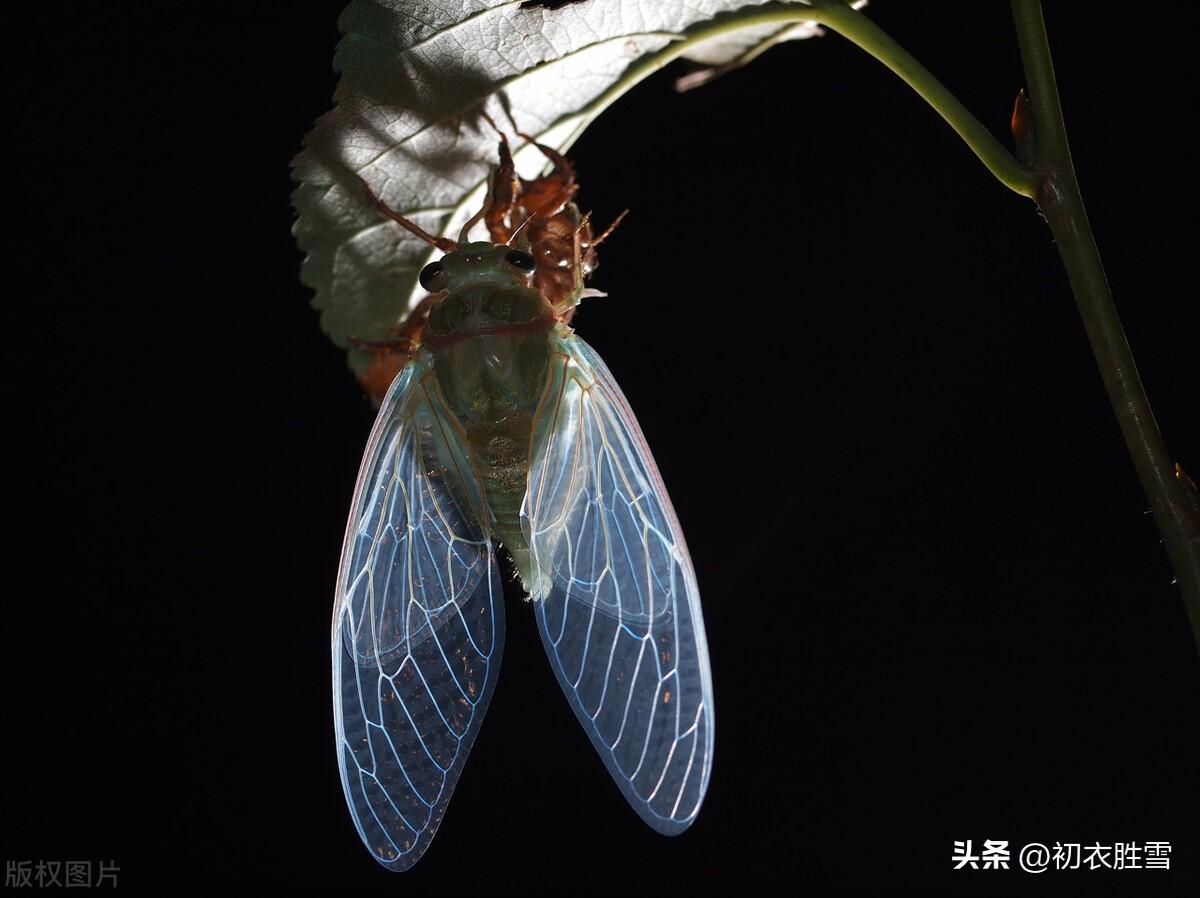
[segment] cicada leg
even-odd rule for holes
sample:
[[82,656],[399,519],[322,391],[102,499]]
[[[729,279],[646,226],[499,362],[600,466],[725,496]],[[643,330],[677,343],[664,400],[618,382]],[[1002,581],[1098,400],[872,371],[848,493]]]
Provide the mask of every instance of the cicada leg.
[[408,219],[398,213],[377,196],[369,184],[360,176],[356,174],[357,178],[370,202],[384,216],[394,221],[425,242],[444,252],[454,252],[457,248],[457,243],[447,238],[433,236]]
[[515,206],[520,189],[520,182],[515,171],[515,166],[506,137],[495,125],[485,112],[485,117],[499,133],[499,164],[493,175],[489,188],[488,197],[484,206],[477,215],[475,220],[482,216],[492,241],[498,243],[506,244],[513,238],[514,230],[510,217]]
[[588,250],[593,250],[603,242],[610,236],[629,213],[628,207],[620,213],[610,224],[606,230],[598,237],[589,240],[582,246]]
[[495,243],[508,243],[516,231],[540,218],[549,218],[563,210],[571,201],[577,189],[573,165],[561,154],[522,131],[512,122],[516,134],[537,148],[553,164],[550,173],[529,180],[517,176],[507,136],[486,111],[480,111],[482,117],[499,135],[499,164],[493,176],[483,216]]
[[552,170],[547,174],[531,180],[521,179],[521,203],[528,215],[548,218],[557,214],[570,204],[578,188],[572,164],[563,156],[552,148],[539,142],[532,136],[518,130],[517,134],[537,148],[552,164]]

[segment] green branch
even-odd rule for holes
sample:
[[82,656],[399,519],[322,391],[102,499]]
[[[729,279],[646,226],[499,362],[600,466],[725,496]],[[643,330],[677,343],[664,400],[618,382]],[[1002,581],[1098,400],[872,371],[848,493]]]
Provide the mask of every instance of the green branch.
[[1029,91],[1029,109],[1031,114],[1030,161],[1037,176],[1036,199],[1049,224],[1067,273],[1088,337],[1121,430],[1173,566],[1197,644],[1200,649],[1200,508],[1194,491],[1181,468],[1173,464],[1157,426],[1120,321],[1085,210],[1070,154],[1040,0],[1012,0],[1012,9]]
[[1003,184],[1022,196],[1034,197],[1036,186],[1033,174],[1012,155],[966,108],[953,94],[899,44],[864,15],[836,0],[812,0],[815,20],[831,28],[874,57],[894,72],[931,106],[953,128],[987,168]]

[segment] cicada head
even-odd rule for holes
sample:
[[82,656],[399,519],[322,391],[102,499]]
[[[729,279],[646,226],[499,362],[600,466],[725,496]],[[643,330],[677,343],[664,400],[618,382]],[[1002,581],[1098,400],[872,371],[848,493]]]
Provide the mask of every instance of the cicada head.
[[433,348],[473,336],[516,333],[528,328],[545,329],[553,314],[549,302],[530,282],[537,263],[525,250],[484,242],[466,244],[424,267],[419,280],[428,291],[444,293],[444,298],[433,307],[425,331],[424,342]]

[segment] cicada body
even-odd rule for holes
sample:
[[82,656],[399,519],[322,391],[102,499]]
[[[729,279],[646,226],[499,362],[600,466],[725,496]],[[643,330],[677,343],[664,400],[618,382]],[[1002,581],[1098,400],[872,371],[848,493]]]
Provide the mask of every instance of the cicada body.
[[[379,863],[398,871],[418,861],[437,829],[492,695],[502,653],[505,612],[496,547],[509,552],[529,599],[548,657],[569,703],[629,804],[654,830],[675,835],[693,823],[706,793],[713,756],[712,686],[697,584],[678,521],[637,422],[603,361],[565,323],[583,291],[590,232],[570,201],[575,185],[513,227],[510,213],[521,205],[496,184],[513,176],[502,159],[484,216],[492,242],[435,240],[446,254],[422,272],[421,282],[433,295],[405,363],[381,403],[356,485],[338,578],[332,634],[335,728],[344,792],[360,836]],[[521,232],[545,236],[574,218],[575,233],[539,258]]]

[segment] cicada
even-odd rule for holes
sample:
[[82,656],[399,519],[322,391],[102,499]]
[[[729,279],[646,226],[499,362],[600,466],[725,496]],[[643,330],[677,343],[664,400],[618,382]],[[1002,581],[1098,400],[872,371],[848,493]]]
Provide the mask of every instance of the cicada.
[[[600,241],[574,203],[576,184],[572,165],[553,149],[538,144],[552,166],[548,174],[529,180],[518,177],[504,136],[486,201],[456,240],[430,235],[365,191],[378,212],[445,253],[419,274],[428,297],[377,353],[377,367],[400,369],[383,397],[359,472],[341,557],[331,632],[336,744],[345,796],[359,835],[377,861],[392,870],[405,870],[420,858],[436,832],[494,691],[504,640],[505,618],[499,548],[505,548],[528,598],[553,671],[572,709],[628,803],[652,829],[671,836],[688,828],[701,809],[712,767],[714,731],[712,682],[696,577],[676,515],[635,417],[605,363],[568,325],[578,301],[594,292],[583,287]],[[491,240],[470,242],[467,231],[482,221]]]

